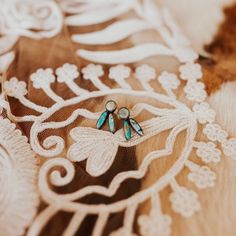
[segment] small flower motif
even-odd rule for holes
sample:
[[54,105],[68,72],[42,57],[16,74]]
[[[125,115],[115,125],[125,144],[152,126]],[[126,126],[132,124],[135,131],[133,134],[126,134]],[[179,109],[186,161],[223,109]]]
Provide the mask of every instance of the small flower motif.
[[109,78],[114,80],[117,81],[127,79],[129,77],[131,70],[129,67],[122,65],[116,65],[118,66],[111,67],[109,71]]
[[8,81],[4,82],[3,87],[7,95],[13,97],[18,98],[22,97],[27,94],[26,85],[26,83],[22,81],[18,81],[18,80],[15,76]]
[[63,83],[64,83],[69,80],[73,80],[77,78],[79,76],[79,72],[78,71],[77,66],[72,64],[67,63],[65,64],[61,67],[57,68],[56,73],[58,82]]
[[149,215],[143,215],[139,216],[138,221],[140,227],[140,231],[141,235],[146,236],[166,236],[170,235],[171,231],[171,225],[172,221],[170,217],[167,215],[163,215],[158,212],[157,212],[154,210],[153,209]]
[[217,141],[221,142],[225,140],[226,140],[227,136],[228,136],[227,132],[222,129],[218,124],[207,124],[203,130],[203,132],[207,137],[209,140],[213,141]]
[[184,80],[196,80],[201,78],[202,76],[201,66],[199,64],[195,63],[192,63],[190,62],[185,64],[181,66],[180,67],[179,69],[180,73],[180,77]]
[[48,68],[46,69],[39,69],[34,73],[30,76],[30,79],[33,83],[33,87],[37,89],[48,87],[49,85],[55,81],[55,75],[54,77],[52,69]]
[[208,143],[203,142],[199,142],[197,151],[196,152],[197,156],[198,156],[206,163],[214,162],[215,163],[219,162],[221,157],[221,151],[218,149],[217,149],[215,144],[211,142],[206,142]]
[[185,87],[184,88],[185,94],[186,92],[186,97],[190,100],[191,100],[195,101],[200,102],[204,101],[207,95],[205,89],[204,89],[205,87],[203,83],[199,82],[197,82],[189,81]]
[[222,147],[223,147],[223,151],[225,155],[230,157],[235,160],[236,160],[236,138],[233,138],[229,139],[227,141],[223,142]]
[[195,104],[193,107],[193,111],[195,114],[199,122],[199,123],[204,124],[208,122],[210,123],[214,122],[215,118],[215,111],[209,108],[209,104],[207,103],[202,103],[198,104]]
[[172,209],[176,212],[181,214],[181,215],[185,217],[189,217],[193,215],[196,212],[200,210],[200,203],[199,203],[197,194],[195,192],[184,187],[179,187],[177,191],[173,192],[170,196],[170,200],[172,205]]
[[84,79],[88,80],[96,78],[98,78],[104,75],[104,73],[103,69],[101,65],[90,64],[88,65],[82,69],[82,71]]
[[196,60],[198,58],[198,54],[193,50],[190,48],[179,48],[175,50],[175,54],[177,58],[178,58],[180,62],[184,63],[188,62],[192,62]]
[[135,71],[135,74],[136,78],[140,80],[141,81],[149,82],[149,81],[154,79],[156,78],[156,74],[155,69],[147,65],[144,65],[137,67]]
[[175,74],[166,72],[165,70],[164,72],[162,72],[160,76],[158,78],[159,83],[165,88],[173,89],[177,89],[180,84],[180,82]]
[[188,178],[191,182],[195,183],[195,185],[199,188],[204,189],[202,188],[213,187],[215,184],[216,176],[215,172],[211,171],[207,166],[201,166],[203,167],[198,167],[188,174]]

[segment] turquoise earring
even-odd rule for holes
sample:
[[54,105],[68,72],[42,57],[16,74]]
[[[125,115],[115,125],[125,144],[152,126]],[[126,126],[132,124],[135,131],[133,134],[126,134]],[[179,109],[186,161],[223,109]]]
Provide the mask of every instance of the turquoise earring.
[[141,127],[135,119],[130,118],[130,113],[128,108],[124,107],[123,107],[119,109],[118,114],[118,118],[123,120],[123,127],[126,140],[129,141],[131,138],[131,129],[132,127],[134,131],[141,136],[144,135],[143,131]]
[[98,120],[96,125],[97,129],[101,129],[102,127],[105,123],[108,118],[108,124],[110,132],[115,133],[116,129],[115,128],[115,124],[113,114],[115,111],[117,107],[116,101],[110,100],[106,103],[105,108],[107,109],[102,113]]

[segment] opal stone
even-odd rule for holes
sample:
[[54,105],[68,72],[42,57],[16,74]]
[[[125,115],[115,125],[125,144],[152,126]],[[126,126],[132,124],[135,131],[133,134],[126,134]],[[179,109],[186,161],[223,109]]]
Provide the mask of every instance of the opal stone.
[[105,106],[107,111],[111,112],[111,113],[115,111],[117,107],[117,105],[115,101],[111,100],[109,100],[106,104]]
[[124,127],[123,125],[125,137],[128,142],[131,138],[131,130],[130,125],[128,120],[124,120]]
[[106,111],[102,113],[98,120],[96,125],[97,129],[100,129],[104,124],[106,120],[109,113],[110,112]]
[[122,108],[120,108],[118,112],[118,115],[120,119],[127,119],[129,117],[130,113],[128,109],[129,108],[124,107]]
[[143,131],[141,127],[136,120],[135,120],[131,118],[130,120],[129,120],[132,127],[136,132],[137,133],[142,136],[143,135],[144,135]]
[[110,112],[108,119],[109,128],[110,132],[114,133],[115,131],[115,125],[113,116]]

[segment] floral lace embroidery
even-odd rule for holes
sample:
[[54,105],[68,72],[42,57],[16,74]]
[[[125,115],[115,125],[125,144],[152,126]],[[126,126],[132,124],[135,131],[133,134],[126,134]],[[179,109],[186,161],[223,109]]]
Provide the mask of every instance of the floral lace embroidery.
[[36,164],[36,160],[30,146],[27,142],[27,138],[20,133],[22,132],[14,127],[16,126],[7,119],[0,118],[0,184],[1,188],[0,197],[0,229],[1,235],[13,236],[18,235],[23,235],[26,229],[32,220],[36,213],[38,204],[38,192],[36,186],[36,181],[38,169]]
[[[228,136],[215,122],[215,113],[205,101],[206,95],[204,84],[200,80],[202,75],[201,66],[195,62],[198,56],[191,48],[167,10],[157,8],[151,0],[146,0],[141,3],[135,0],[119,1],[98,1],[94,0],[93,3],[80,3],[78,8],[75,1],[61,1],[61,8],[69,14],[66,18],[67,25],[91,25],[108,21],[130,10],[134,10],[138,17],[114,22],[107,28],[101,31],[90,33],[73,35],[72,40],[79,43],[96,44],[108,44],[122,40],[137,32],[147,29],[157,30],[165,43],[148,43],[117,51],[92,51],[81,49],[77,52],[79,56],[91,61],[110,64],[119,64],[106,71],[101,65],[90,64],[80,70],[75,65],[65,64],[54,72],[52,69],[40,69],[30,76],[34,88],[43,90],[47,96],[51,98],[54,103],[51,107],[45,107],[34,103],[27,98],[27,93],[25,83],[13,78],[3,84],[4,95],[15,97],[23,105],[38,112],[40,114],[18,117],[12,114],[8,102],[1,98],[1,104],[14,122],[32,122],[30,141],[32,149],[39,155],[48,159],[40,169],[38,183],[40,195],[47,206],[36,217],[28,232],[29,236],[39,235],[43,227],[49,222],[52,217],[60,211],[73,212],[73,216],[64,231],[64,235],[74,235],[87,215],[96,215],[97,219],[93,231],[93,235],[101,235],[110,215],[123,211],[124,215],[123,226],[110,234],[113,235],[134,235],[133,226],[136,220],[135,216],[139,205],[149,200],[151,204],[151,208],[148,214],[139,216],[137,220],[141,234],[162,236],[171,235],[171,218],[162,212],[159,194],[165,187],[170,186],[172,191],[169,197],[173,211],[185,217],[190,217],[201,208],[197,193],[177,183],[176,176],[185,168],[189,169],[188,180],[200,188],[213,187],[216,178],[214,172],[206,166],[197,164],[189,159],[191,154],[194,150],[203,163],[218,162],[221,157],[221,148],[223,153],[235,159],[235,139]],[[141,137],[135,134],[129,142],[125,140],[122,130],[118,130],[114,135],[106,131],[102,131],[87,127],[74,127],[68,132],[73,141],[66,152],[65,141],[60,136],[52,135],[40,142],[39,134],[48,129],[52,130],[62,128],[71,124],[80,117],[95,121],[101,113],[95,113],[83,108],[75,109],[69,117],[63,121],[57,122],[48,120],[54,113],[68,106],[77,105],[86,100],[99,98],[111,95],[124,95],[132,97],[147,98],[166,104],[167,108],[150,105],[149,103],[137,103],[131,110],[132,117],[136,117],[143,111],[148,111],[153,117],[140,123],[143,128],[145,135]],[[163,149],[153,151],[146,155],[137,170],[127,171],[119,173],[114,177],[107,187],[98,185],[86,186],[71,193],[61,194],[55,192],[51,186],[60,187],[65,186],[72,181],[75,174],[74,162],[86,161],[86,171],[93,176],[99,176],[108,171],[115,158],[118,147],[131,147],[140,144],[154,136],[158,135],[163,131],[170,131]],[[164,158],[172,153],[176,138],[180,132],[186,132],[186,142],[181,154],[170,170],[158,179],[150,186],[122,200],[106,204],[97,204],[91,205],[80,201],[83,197],[93,194],[109,197],[114,196],[122,183],[127,179],[143,179],[147,173],[149,167],[155,159]],[[153,55],[162,55],[174,57],[180,61],[179,73],[175,74],[165,71],[158,74],[156,70],[148,65],[140,65],[133,71],[124,64],[136,62]],[[56,81],[66,84],[75,94],[74,98],[65,99],[56,94],[51,85]],[[193,106],[188,106],[177,99],[174,92],[181,83],[187,99],[193,102]],[[96,89],[92,91],[88,91],[80,87],[74,80],[79,76],[93,83]],[[199,123],[204,126],[203,132],[211,142],[196,140],[196,135]],[[135,89],[129,84],[129,77],[136,78],[143,88]],[[117,86],[112,88],[104,83],[106,77],[115,81]],[[159,93],[151,86],[155,83],[163,88],[163,92]],[[54,167],[61,167],[64,171],[64,175]],[[104,14],[104,7],[109,10],[110,15]]]
[[192,182],[199,188],[204,189],[202,188],[212,187],[214,186],[216,178],[216,176],[215,172],[211,171],[208,166],[199,166],[190,161],[189,160],[186,164],[189,168],[191,171],[188,175],[188,179]]
[[200,210],[200,203],[199,203],[197,194],[195,192],[184,187],[180,187],[178,186],[176,190],[172,193],[170,195],[170,201],[172,205],[173,210],[178,213],[185,217],[189,217],[193,215],[196,212]]
[[6,71],[14,58],[14,52],[10,51],[17,41],[20,36],[24,36],[36,39],[47,38],[55,36],[61,30],[63,19],[61,11],[57,4],[53,1],[47,0],[42,1],[26,0],[1,0],[0,17],[0,74]]
[[[60,165],[67,170],[67,175],[63,178],[58,176],[57,172],[51,172],[51,180],[53,185],[59,186],[69,183],[75,171],[71,162],[80,162],[86,160],[86,171],[93,176],[99,176],[108,171],[114,160],[119,146],[124,147],[134,146],[165,130],[172,130],[167,140],[165,149],[155,151],[146,156],[140,167],[134,173],[125,172],[115,176],[108,188],[97,186],[86,187],[73,194],[76,199],[83,197],[90,193],[97,193],[106,196],[114,195],[122,182],[128,178],[139,178],[145,175],[148,167],[154,159],[167,155],[171,152],[176,136],[181,130],[188,130],[187,139],[190,143],[185,148],[181,159],[182,165],[189,169],[188,180],[194,183],[197,187],[202,189],[214,186],[216,174],[206,166],[200,166],[189,160],[189,150],[196,149],[196,155],[206,163],[220,161],[221,152],[213,141],[217,141],[221,143],[224,154],[233,157],[235,152],[235,138],[227,139],[227,133],[214,123],[215,113],[206,102],[193,104],[192,110],[176,99],[173,90],[181,83],[177,75],[167,72],[162,72],[159,76],[155,75],[155,81],[160,83],[167,95],[157,93],[146,88],[149,80],[143,80],[147,83],[142,90],[134,90],[124,77],[134,73],[137,78],[137,69],[133,72],[127,66],[121,65],[109,68],[109,76],[117,79],[116,74],[120,74],[123,78],[122,83],[117,82],[122,88],[110,88],[102,82],[101,76],[106,75],[101,65],[89,64],[79,72],[76,66],[68,63],[55,70],[55,75],[51,69],[40,69],[30,77],[36,89],[42,89],[55,102],[54,106],[46,108],[33,103],[27,99],[26,83],[13,78],[5,82],[3,87],[6,94],[17,99],[24,105],[41,113],[46,119],[59,109],[71,104],[78,103],[89,97],[97,97],[114,94],[123,94],[131,96],[144,96],[156,99],[171,105],[173,109],[163,109],[144,103],[138,103],[130,110],[134,118],[145,109],[154,115],[152,119],[141,122],[145,135],[141,137],[135,134],[130,141],[126,141],[123,135],[123,131],[119,130],[114,134],[88,127],[75,127],[69,133],[74,142],[67,151],[66,158],[54,158],[46,162],[40,170],[39,182],[40,192],[50,203],[49,216],[59,208],[53,208],[53,203],[48,198],[52,190],[45,186],[48,171],[54,166]],[[30,116],[16,117],[12,114],[14,121],[25,122],[31,120],[34,124],[31,129],[30,143],[34,151],[38,154],[48,158],[60,155],[64,148],[64,140],[56,136],[48,136],[41,145],[36,136],[45,129],[52,129],[56,123],[51,124],[42,120],[36,126],[36,122],[41,116]],[[174,179],[178,172],[174,164],[172,171],[173,175],[164,175],[162,179],[166,186],[170,185],[174,191],[170,194],[170,200],[173,210],[185,217],[189,217],[200,209],[200,203],[195,192],[179,185]],[[155,211],[154,207],[147,216],[140,216],[138,220],[141,235],[169,235],[171,222],[170,217],[161,213],[159,205]],[[132,221],[129,226],[124,223],[123,227],[111,233],[115,235],[121,233],[132,235],[132,227],[137,206],[145,199],[151,197],[148,192],[155,192],[158,196],[160,179],[154,185],[147,189],[139,192],[138,197],[133,196],[121,202],[122,209],[126,209],[127,213],[132,215]],[[66,84],[70,87],[73,81],[73,89],[80,91],[75,98],[65,100],[55,93],[50,85],[57,80]],[[89,205],[78,203],[86,209],[83,215],[78,208],[74,208],[76,216],[84,217],[88,214],[94,213],[100,215],[97,224],[104,224],[114,203],[110,205],[104,206],[105,212],[99,210],[99,205],[90,211]],[[78,109],[66,120],[61,122],[56,127],[64,127],[73,122],[79,115],[95,121],[101,113],[94,113],[85,109]],[[85,91],[81,92],[80,88],[74,81],[75,77],[82,75],[99,89],[91,92]],[[197,128],[196,123],[205,124],[203,132],[212,142],[195,141],[195,137]],[[156,222],[157,218],[162,224],[155,228],[150,226],[148,222]],[[37,218],[30,229],[30,234],[41,218]],[[54,195],[54,202],[58,200],[64,195]],[[150,78],[152,68],[145,65],[149,72],[148,78]],[[11,112],[5,101],[5,108],[10,115]],[[170,83],[166,83],[164,78],[170,79]],[[135,203],[132,207],[127,203],[131,202]],[[60,210],[67,210],[61,205]],[[136,79],[140,81],[141,77]],[[123,82],[127,84],[124,87]],[[80,226],[76,225],[74,229]]]
[[129,85],[125,80],[129,78],[131,70],[129,67],[122,65],[116,65],[118,66],[111,67],[109,71],[109,78],[115,81],[120,87],[130,89],[131,87]]

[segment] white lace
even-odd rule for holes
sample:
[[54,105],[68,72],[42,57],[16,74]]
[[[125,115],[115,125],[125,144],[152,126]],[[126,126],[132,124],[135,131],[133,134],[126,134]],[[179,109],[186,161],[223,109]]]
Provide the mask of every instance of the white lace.
[[23,235],[26,229],[35,215],[37,210],[38,200],[38,192],[36,186],[36,181],[38,169],[36,164],[36,160],[30,146],[27,142],[27,138],[22,135],[20,130],[16,129],[14,124],[10,123],[9,119],[4,119],[0,116],[0,184],[1,188],[0,195],[0,229],[1,235],[12,236]]
[[[46,107],[34,103],[27,98],[26,83],[13,78],[3,84],[4,95],[14,97],[23,105],[39,113],[36,115],[30,115],[18,117],[12,114],[8,102],[1,98],[1,105],[7,112],[9,118],[16,122],[33,122],[30,131],[30,144],[35,153],[47,159],[40,169],[38,184],[40,196],[48,206],[36,216],[26,235],[33,236],[39,235],[43,227],[60,211],[73,212],[73,216],[63,234],[67,236],[75,234],[85,217],[92,214],[98,216],[93,231],[93,235],[101,235],[110,215],[124,211],[123,226],[110,234],[113,235],[135,235],[133,228],[136,212],[140,204],[148,200],[152,203],[149,214],[139,216],[137,220],[140,235],[154,236],[167,236],[171,234],[172,218],[162,212],[161,202],[159,198],[160,192],[169,185],[172,190],[169,199],[173,210],[185,217],[190,217],[201,208],[197,193],[179,184],[175,177],[185,168],[189,169],[188,180],[201,189],[214,186],[216,175],[210,168],[204,165],[211,162],[220,162],[221,152],[234,159],[236,158],[236,139],[229,136],[215,121],[215,113],[205,101],[207,95],[205,89],[204,84],[200,81],[202,76],[201,66],[194,61],[198,58],[197,53],[193,51],[166,9],[159,9],[149,0],[141,2],[135,0],[119,1],[115,0],[71,1],[60,1],[62,9],[71,15],[66,18],[67,24],[76,26],[102,23],[133,9],[140,18],[117,21],[104,30],[82,35],[73,35],[72,40],[79,43],[96,44],[110,44],[130,36],[134,33],[146,29],[152,29],[159,33],[165,43],[148,43],[117,51],[97,51],[79,50],[78,55],[90,61],[111,64],[119,64],[112,67],[107,71],[100,65],[90,64],[80,70],[74,65],[66,63],[54,72],[51,68],[39,69],[30,76],[34,88],[43,90],[54,103],[51,107]],[[95,113],[83,108],[75,109],[66,120],[58,122],[47,120],[58,111],[72,105],[77,105],[88,99],[94,99],[111,95],[125,95],[129,97],[149,98],[166,105],[166,108],[154,106],[147,103],[137,103],[131,110],[132,118],[137,116],[145,110],[152,114],[152,118],[139,123],[144,131],[144,136],[133,135],[131,141],[126,141],[121,129],[114,134],[89,127],[76,127],[71,129],[69,134],[73,141],[67,151],[64,139],[59,136],[53,135],[45,138],[43,142],[39,141],[39,134],[46,130],[54,130],[68,126],[81,117],[91,120],[96,121],[102,112]],[[132,147],[142,143],[146,140],[166,130],[170,131],[165,143],[165,148],[149,152],[142,160],[137,170],[121,172],[115,176],[107,187],[96,185],[87,186],[71,193],[61,194],[55,192],[52,186],[64,186],[71,183],[75,174],[74,162],[80,162],[86,160],[86,171],[93,176],[99,176],[108,171],[115,159],[118,147]],[[110,197],[115,195],[121,184],[128,179],[143,179],[146,175],[150,166],[154,160],[166,157],[171,154],[178,134],[183,131],[187,134],[183,151],[170,169],[150,186],[122,200],[108,204],[88,204],[80,202],[81,198],[93,194]],[[172,73],[168,71],[158,72],[148,65],[140,65],[133,71],[125,63],[137,62],[152,55],[164,55],[173,56],[180,61],[179,73]],[[65,99],[57,94],[50,86],[56,82],[63,83],[75,94],[73,98]],[[88,91],[77,84],[74,80],[79,77],[92,82],[97,89],[93,91]],[[183,90],[187,99],[192,102],[188,105],[178,99],[175,93],[181,84],[184,85]],[[203,133],[208,141],[197,140],[196,135],[199,124],[204,126]],[[118,84],[115,88],[111,88],[102,81],[104,75]],[[190,154],[194,151],[202,161],[202,165],[196,164]],[[128,80],[132,77],[140,84],[139,89],[134,88]],[[56,166],[64,169],[66,174],[62,176],[59,170],[54,170]],[[152,84],[162,88],[163,92],[157,92]],[[104,10],[110,14],[104,14]]]
[[47,38],[55,36],[56,34],[60,32],[62,26],[63,20],[62,14],[59,7],[54,1],[48,0],[37,1],[33,0],[1,0],[0,3],[1,7],[0,8],[0,73],[5,72],[14,58],[14,53],[11,49],[17,41],[20,36],[24,36],[36,39]]

